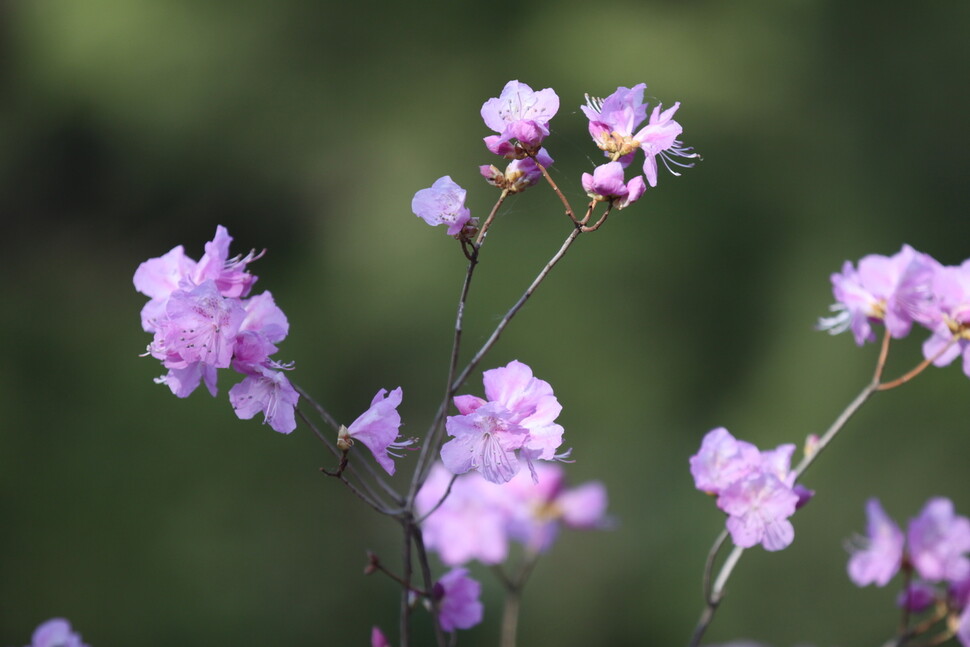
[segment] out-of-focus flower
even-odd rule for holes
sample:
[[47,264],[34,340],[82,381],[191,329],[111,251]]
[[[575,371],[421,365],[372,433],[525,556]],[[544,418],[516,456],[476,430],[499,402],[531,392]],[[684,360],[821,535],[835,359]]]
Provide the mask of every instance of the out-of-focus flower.
[[[535,467],[539,481],[535,482],[527,472],[522,471],[506,484],[491,483],[475,471],[455,478],[440,464],[436,465],[417,497],[416,504],[419,514],[428,515],[423,525],[425,543],[429,549],[438,552],[444,563],[455,567],[476,559],[487,564],[501,563],[507,557],[509,540],[519,542],[531,553],[543,552],[551,547],[562,526],[574,529],[603,529],[611,526],[606,514],[607,496],[605,488],[600,482],[589,482],[573,488],[567,487],[563,467],[554,463],[538,463]],[[448,497],[441,501],[453,477],[455,479]],[[431,512],[440,501],[440,506]]]
[[730,484],[756,469],[760,465],[761,459],[760,451],[753,444],[735,439],[725,427],[718,427],[707,433],[703,439],[699,451],[689,459],[690,469],[697,489],[710,494],[718,494]]
[[966,556],[970,548],[970,519],[955,514],[953,504],[949,499],[938,497],[928,501],[918,517],[910,521],[907,536],[911,562],[921,577],[927,580],[956,582],[970,577],[970,559]]
[[794,445],[786,444],[773,450],[759,451],[753,444],[736,440],[725,428],[717,428],[706,434],[698,453],[690,458],[691,472],[698,490],[717,495],[717,506],[729,515],[725,524],[735,544],[745,548],[760,544],[768,551],[777,551],[786,547],[794,540],[794,530],[788,518],[811,497],[812,493],[804,488],[795,489],[794,476],[790,469],[790,461],[795,449]]
[[371,634],[371,647],[391,647],[389,642],[380,629],[376,626],[373,626]]
[[33,632],[31,644],[26,647],[89,647],[82,642],[80,634],[73,631],[69,622],[61,618],[54,618],[43,623]]
[[533,460],[553,460],[558,458],[555,452],[562,442],[563,427],[553,422],[562,409],[548,383],[534,377],[530,368],[521,362],[512,361],[507,366],[485,371],[483,377],[487,400],[470,395],[458,396],[453,400],[461,415],[447,417],[446,432],[454,437],[441,448],[441,456],[443,464],[455,474],[462,474],[474,469],[480,471],[487,480],[496,483],[507,482],[519,471],[520,465],[516,452],[524,458],[535,478]]
[[904,590],[900,593],[897,599],[897,606],[904,608],[911,613],[921,613],[930,607],[938,598],[938,593],[935,587],[927,583],[920,580],[914,580],[908,584]]
[[443,575],[435,586],[435,593],[438,598],[439,608],[439,622],[442,629],[449,632],[458,629],[468,629],[477,625],[482,621],[483,613],[483,605],[480,600],[481,588],[480,583],[469,576],[467,570],[463,568],[456,568]]
[[831,274],[835,304],[830,307],[834,315],[819,319],[818,328],[836,334],[851,328],[857,344],[861,346],[868,341],[875,341],[876,337],[872,329],[872,323],[883,322],[892,337],[903,338],[910,332],[914,320],[922,322],[929,316],[928,311],[931,304],[934,278],[941,265],[927,255],[919,252],[906,245],[894,256],[868,255],[860,260],[857,269],[847,260],[841,273]]
[[[933,303],[928,307],[925,324],[934,334],[922,345],[925,358],[936,357],[934,365],[943,367],[962,355],[964,373],[970,377],[970,259],[959,266],[941,268],[934,274],[932,284]],[[951,343],[955,335],[958,339],[956,343]]]
[[507,518],[507,496],[497,487],[488,487],[489,483],[476,471],[456,478],[446,499],[442,502],[454,475],[440,463],[436,462],[416,499],[416,508],[421,517],[428,516],[423,525],[424,541],[429,550],[436,551],[444,563],[450,566],[459,566],[475,559],[485,564],[497,564],[504,561],[508,553]]
[[851,580],[858,586],[873,584],[881,587],[886,585],[898,571],[902,562],[905,539],[904,534],[898,526],[885,512],[876,498],[867,501],[866,508],[868,523],[866,537],[859,539],[860,547],[852,550],[852,555],[848,563],[848,573]]
[[490,99],[483,104],[481,114],[486,126],[499,134],[484,139],[488,149],[495,154],[511,158],[524,157],[538,150],[544,138],[549,135],[548,123],[555,115],[559,108],[559,98],[553,90],[548,88],[535,92],[530,86],[513,79],[507,83],[499,97]]
[[412,201],[412,212],[431,226],[444,224],[448,226],[447,234],[451,236],[458,235],[471,219],[470,211],[465,205],[466,192],[448,176],[443,176],[434,182],[430,188],[422,189],[415,194]]
[[338,440],[338,447],[348,450],[355,440],[362,442],[372,453],[377,463],[391,475],[395,473],[395,464],[390,456],[401,457],[389,450],[405,448],[413,444],[415,439],[398,441],[401,418],[397,408],[403,400],[403,390],[399,387],[389,393],[382,388],[374,397],[368,410],[363,413],[348,427],[341,428]]

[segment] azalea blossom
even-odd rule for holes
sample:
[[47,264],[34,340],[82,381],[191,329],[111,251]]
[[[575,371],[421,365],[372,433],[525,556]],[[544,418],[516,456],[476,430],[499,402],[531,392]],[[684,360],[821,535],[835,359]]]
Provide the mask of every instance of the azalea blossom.
[[466,568],[456,568],[443,575],[435,585],[435,593],[438,598],[439,612],[438,619],[442,629],[449,632],[459,629],[468,629],[477,625],[482,621],[484,608],[480,600],[481,590],[481,584],[469,576]]
[[835,303],[830,309],[836,314],[819,320],[818,328],[836,334],[848,329],[852,330],[856,343],[861,346],[868,341],[875,341],[876,337],[871,325],[882,321],[893,338],[904,338],[910,331],[914,321],[926,322],[933,299],[933,280],[941,266],[929,256],[905,244],[898,253],[890,257],[872,254],[860,259],[857,268],[846,260],[841,273],[831,274]]
[[182,246],[177,246],[163,256],[146,261],[136,270],[133,280],[136,289],[151,298],[141,312],[142,328],[155,335],[147,353],[160,360],[168,372],[154,381],[168,386],[177,397],[188,397],[202,382],[214,397],[219,369],[231,368],[247,377],[230,390],[229,397],[238,417],[247,419],[262,411],[265,422],[280,433],[289,433],[296,427],[294,409],[299,396],[281,371],[291,369],[293,364],[282,364],[270,358],[278,350],[276,344],[286,337],[289,327],[286,317],[268,292],[249,297],[250,291],[257,278],[247,271],[247,265],[263,255],[254,251],[229,259],[229,247],[232,239],[224,227],[218,225],[214,238],[205,245],[205,253],[199,262],[187,257]]
[[907,536],[911,562],[920,576],[927,580],[956,582],[970,577],[970,559],[967,555],[970,550],[970,519],[955,514],[953,503],[949,499],[938,497],[928,501],[918,517],[910,521]]
[[725,427],[718,427],[707,433],[703,439],[699,452],[689,459],[690,470],[697,489],[710,494],[718,494],[730,484],[757,469],[761,462],[761,455],[757,447],[750,443],[735,439]]
[[264,413],[264,422],[277,432],[289,434],[296,428],[295,407],[300,396],[282,371],[266,367],[258,367],[256,372],[248,376],[241,382],[233,386],[229,392],[229,398],[237,416],[241,419],[250,419],[258,413]]
[[400,386],[388,394],[386,389],[379,390],[372,400],[370,407],[363,413],[348,427],[342,427],[339,434],[338,447],[345,450],[352,446],[354,441],[360,441],[371,451],[377,463],[391,475],[395,473],[395,465],[391,456],[400,457],[400,455],[391,453],[391,449],[402,449],[413,444],[415,440],[398,441],[401,418],[397,408],[402,403],[403,393]]
[[642,176],[636,176],[625,184],[623,165],[619,162],[610,162],[595,168],[593,174],[583,173],[582,178],[582,185],[588,196],[595,200],[612,202],[618,209],[622,209],[637,201],[647,189]]
[[509,539],[507,531],[509,498],[502,487],[490,483],[477,472],[470,472],[454,480],[454,475],[440,463],[436,463],[418,494],[415,503],[418,514],[426,518],[422,526],[425,543],[428,549],[438,553],[443,563],[450,566],[458,566],[474,560],[487,564],[499,564],[507,558]]
[[899,527],[885,512],[877,499],[872,498],[866,503],[866,512],[868,520],[867,536],[860,539],[860,547],[853,549],[848,565],[848,573],[851,580],[859,587],[874,584],[881,587],[886,585],[899,570],[902,562],[905,537]]
[[484,138],[487,147],[491,152],[505,157],[516,158],[525,157],[539,149],[542,141],[550,133],[548,123],[559,110],[559,98],[553,90],[548,88],[535,92],[529,86],[514,79],[506,84],[499,97],[490,99],[483,104],[481,114],[486,126],[499,134]]
[[637,150],[643,150],[645,155],[643,170],[650,187],[657,186],[657,157],[661,159],[667,169],[675,176],[680,174],[673,167],[688,168],[694,165],[694,161],[685,161],[699,158],[692,148],[684,145],[678,138],[683,129],[673,116],[679,108],[679,102],[663,112],[659,104],[653,109],[646,126],[639,127],[647,117],[648,105],[642,100],[646,85],[642,83],[630,88],[620,87],[604,100],[587,95],[587,104],[581,108],[589,120],[589,131],[594,141],[606,156],[626,167],[633,161]]
[[81,639],[80,634],[73,631],[69,622],[61,618],[54,618],[43,623],[33,632],[31,644],[26,647],[88,647]]
[[811,498],[813,492],[794,484],[795,476],[789,465],[796,446],[789,444],[782,445],[772,450],[761,451],[753,444],[737,440],[722,426],[705,434],[700,450],[688,460],[697,489],[717,496],[717,506],[727,514],[726,526],[735,544],[745,548],[760,544],[768,551],[782,550],[794,540],[794,529],[788,518]]
[[380,629],[376,626],[373,626],[371,633],[371,647],[391,647],[389,642]]
[[[436,464],[416,500],[418,513],[427,516],[423,524],[424,538],[428,549],[436,551],[446,565],[457,566],[475,560],[488,564],[497,564],[506,560],[509,542],[520,542],[530,553],[541,553],[551,548],[561,528],[580,529],[605,529],[612,526],[607,514],[607,494],[604,486],[595,480],[572,488],[567,485],[563,468],[557,463],[542,462],[536,464],[537,482],[527,472],[521,471],[507,484],[493,484],[475,471],[456,477],[440,464]],[[450,493],[445,497],[450,483]]]
[[471,219],[470,211],[465,205],[466,192],[448,176],[443,176],[434,182],[430,188],[422,189],[415,194],[412,201],[412,212],[431,226],[444,224],[448,226],[447,234],[451,236],[458,235]]
[[534,460],[552,460],[560,458],[555,451],[562,442],[563,427],[553,422],[562,409],[548,383],[534,377],[530,368],[521,362],[513,361],[506,366],[483,372],[483,380],[487,400],[468,395],[454,397],[454,402],[460,414],[446,419],[446,432],[454,437],[441,448],[441,457],[444,465],[455,474],[462,474],[470,470],[479,470],[490,482],[501,483],[509,481],[520,469],[520,456],[530,468],[533,478],[537,478],[533,464]]
[[925,317],[925,324],[934,334],[922,345],[925,358],[934,358],[934,366],[946,366],[957,358],[963,356],[963,372],[970,377],[970,259],[959,266],[940,267],[933,276],[931,292],[935,300],[924,309]]

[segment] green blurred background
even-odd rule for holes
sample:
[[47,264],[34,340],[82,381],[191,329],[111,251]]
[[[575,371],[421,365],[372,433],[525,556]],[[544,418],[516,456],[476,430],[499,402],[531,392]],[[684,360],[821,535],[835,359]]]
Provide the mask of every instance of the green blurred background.
[[[619,526],[612,532],[564,533],[527,587],[521,645],[684,645],[700,610],[701,563],[723,520],[711,501],[693,489],[686,462],[707,430],[720,425],[766,448],[822,431],[869,378],[876,350],[812,330],[831,300],[829,273],[867,253],[893,254],[905,241],[949,264],[970,257],[967,180],[970,167],[970,3],[942,2],[921,5],[799,1],[390,3],[6,0],[0,3],[0,209],[5,242],[0,401],[0,645],[24,645],[39,621],[66,615],[93,645],[365,645],[372,623],[396,633],[396,589],[385,579],[361,575],[368,548],[396,567],[398,530],[316,471],[330,460],[304,427],[286,438],[255,421],[237,421],[226,398],[228,374],[215,401],[201,391],[182,401],[152,382],[159,364],[138,356],[147,343],[131,278],[138,263],[182,243],[195,259],[220,223],[236,237],[233,252],[269,249],[253,269],[292,322],[278,357],[298,362],[293,377],[347,424],[364,409],[377,388],[403,386],[405,433],[423,434],[440,395],[463,259],[455,243],[410,214],[410,197],[446,173],[468,189],[473,214],[485,215],[497,193],[477,175],[477,166],[495,161],[483,147],[479,107],[512,78],[557,91],[563,104],[546,145],[557,161],[552,173],[577,204],[583,200],[578,176],[601,161],[578,108],[584,97],[643,81],[657,100],[682,102],[683,138],[705,161],[679,178],[661,175],[659,187],[578,243],[504,336],[483,369],[522,359],[553,385],[562,404],[574,482],[603,479]],[[742,562],[709,637],[713,643],[745,636],[778,646],[878,644],[895,628],[894,590],[858,590],[846,580],[844,541],[865,526],[863,502],[876,494],[898,520],[914,516],[928,496],[944,494],[968,515],[970,381],[954,365],[873,399],[806,479],[818,497],[797,516],[795,544],[778,555],[754,549]],[[467,351],[476,347],[570,230],[552,193],[534,189],[508,203],[489,238],[468,310]],[[486,581],[486,623],[462,635],[462,645],[496,645],[501,593],[486,571],[474,568]],[[919,358],[920,332],[891,355],[889,374],[904,371]]]

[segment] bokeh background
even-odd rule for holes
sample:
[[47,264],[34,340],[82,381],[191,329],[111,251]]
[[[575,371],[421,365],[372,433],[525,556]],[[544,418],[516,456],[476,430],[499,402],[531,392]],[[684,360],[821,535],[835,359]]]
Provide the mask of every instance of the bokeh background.
[[[553,174],[577,204],[583,199],[578,176],[601,161],[578,108],[584,97],[644,81],[657,101],[682,101],[683,140],[704,155],[703,163],[678,178],[662,174],[659,187],[578,244],[509,329],[483,368],[521,359],[555,387],[574,458],[571,479],[605,481],[618,527],[610,532],[566,533],[538,567],[527,590],[520,634],[522,645],[685,645],[699,613],[701,563],[723,520],[711,501],[693,489],[686,459],[715,425],[768,448],[821,432],[869,379],[877,350],[812,330],[831,300],[828,274],[868,253],[892,254],[907,242],[949,264],[969,257],[970,5],[962,1],[907,5],[794,1],[393,3],[3,0],[0,4],[0,197],[5,285],[0,316],[0,645],[24,645],[37,624],[53,615],[69,617],[94,647],[117,645],[363,645],[374,623],[395,634],[397,591],[386,578],[362,576],[366,548],[397,565],[398,530],[316,471],[330,459],[305,428],[285,437],[254,421],[237,421],[226,397],[228,374],[215,401],[201,391],[182,401],[151,381],[161,368],[148,357],[131,276],[139,263],[182,243],[195,259],[220,223],[235,236],[234,252],[268,248],[253,270],[289,316],[292,330],[278,357],[298,362],[293,377],[347,424],[363,410],[377,388],[403,386],[405,432],[422,435],[440,395],[464,261],[456,244],[410,214],[411,195],[446,173],[468,189],[473,214],[485,215],[497,193],[477,175],[477,165],[491,162],[478,111],[510,78],[557,90],[563,104],[546,146],[557,160]],[[712,643],[746,636],[775,646],[877,644],[895,630],[894,588],[858,590],[845,578],[845,540],[865,528],[864,501],[876,495],[900,521],[914,516],[928,496],[948,495],[968,514],[970,381],[953,365],[872,400],[805,480],[818,497],[796,517],[796,542],[782,553],[748,552],[709,634]],[[506,204],[488,241],[467,314],[466,351],[478,346],[570,229],[552,193],[536,188]],[[473,568],[485,581],[486,623],[462,635],[462,645],[496,645],[501,597],[487,570]],[[919,359],[920,332],[894,347],[888,372],[899,374]]]

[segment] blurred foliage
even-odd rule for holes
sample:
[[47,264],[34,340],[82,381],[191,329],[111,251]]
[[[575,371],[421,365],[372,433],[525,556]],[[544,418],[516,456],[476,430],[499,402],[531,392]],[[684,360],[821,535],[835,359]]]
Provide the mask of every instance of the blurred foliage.
[[[905,241],[949,264],[970,256],[968,199],[970,4],[905,5],[793,1],[391,3],[6,0],[0,3],[0,210],[7,242],[2,265],[9,279],[0,324],[5,343],[0,374],[0,644],[23,644],[39,621],[65,615],[93,645],[365,644],[371,624],[396,627],[396,589],[380,577],[363,578],[364,548],[396,558],[398,530],[317,472],[329,459],[305,429],[285,438],[254,422],[236,421],[224,394],[177,400],[151,381],[160,367],[138,355],[150,339],[137,326],[143,299],[130,285],[137,264],[182,243],[195,258],[220,222],[236,237],[234,251],[269,248],[253,270],[289,316],[292,331],[278,356],[298,361],[294,378],[346,422],[354,419],[378,388],[404,386],[406,433],[423,434],[442,390],[454,307],[465,262],[454,243],[410,214],[411,195],[445,173],[467,188],[473,214],[486,214],[496,194],[478,178],[477,165],[491,162],[477,110],[511,78],[558,91],[563,103],[547,146],[555,158],[554,176],[580,202],[579,174],[600,161],[578,107],[585,91],[598,96],[641,81],[666,105],[679,99],[685,139],[705,160],[679,179],[665,175],[637,206],[613,216],[602,231],[582,238],[504,336],[483,369],[521,358],[555,386],[578,481],[605,480],[619,528],[609,533],[566,534],[540,564],[526,593],[521,645],[684,645],[699,612],[703,557],[723,521],[711,501],[693,490],[686,462],[707,430],[723,424],[738,436],[769,447],[822,431],[869,378],[876,351],[811,330],[831,300],[828,274],[867,253],[894,253]],[[797,517],[794,546],[778,554],[749,551],[709,636],[713,642],[745,636],[780,647],[802,642],[824,645],[876,644],[895,630],[894,590],[856,590],[845,577],[844,540],[864,528],[863,501],[876,494],[900,521],[915,515],[926,498],[942,493],[970,514],[965,473],[970,385],[955,365],[872,399],[806,480],[819,494]],[[552,193],[536,189],[509,202],[490,235],[468,309],[467,351],[476,347],[570,230]],[[486,583],[486,623],[463,636],[462,645],[495,645],[501,592],[480,568]],[[919,357],[919,339],[895,349],[889,372],[903,371]]]

